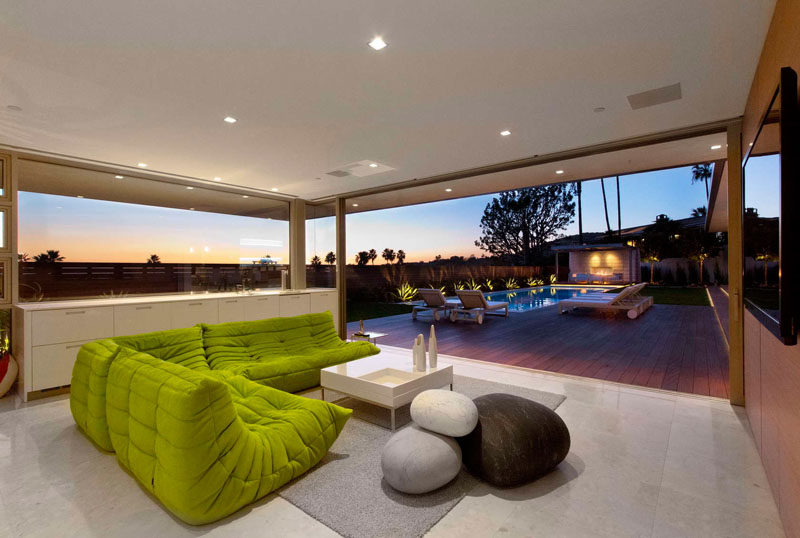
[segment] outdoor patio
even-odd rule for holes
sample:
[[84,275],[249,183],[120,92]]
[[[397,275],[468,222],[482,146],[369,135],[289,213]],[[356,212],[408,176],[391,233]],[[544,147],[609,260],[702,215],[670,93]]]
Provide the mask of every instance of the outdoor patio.
[[[511,313],[508,318],[489,316],[482,326],[474,323],[442,320],[435,323],[440,353],[551,372],[567,374],[660,389],[724,398],[728,398],[728,350],[726,340],[713,308],[708,306],[685,306],[656,304],[638,319],[630,320],[623,315],[582,312],[558,315],[556,305],[522,313]],[[427,341],[431,316],[412,321],[410,313],[365,321],[366,330],[389,333],[377,343],[410,348],[415,335],[423,333]],[[349,335],[359,329],[356,322],[347,324]]]

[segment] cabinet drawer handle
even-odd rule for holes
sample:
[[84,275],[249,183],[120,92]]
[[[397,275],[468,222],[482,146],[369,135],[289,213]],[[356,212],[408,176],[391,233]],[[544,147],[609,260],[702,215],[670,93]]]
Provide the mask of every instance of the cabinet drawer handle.
[[300,296],[298,295],[296,296],[291,296],[288,298],[296,300],[300,298]]
[[229,303],[235,303],[239,301],[235,299],[231,299],[233,300],[227,300],[224,302]]
[[65,346],[65,349],[69,349],[78,348],[82,346],[84,344],[71,344],[73,345],[69,345]]
[[138,310],[147,310],[152,309],[152,306],[139,306],[134,309]]
[[66,315],[85,314],[86,312],[85,310],[81,310],[79,311],[66,311],[65,314]]
[[267,301],[272,299],[268,297],[266,298],[260,298],[256,300],[258,301]]
[[197,303],[188,303],[187,307],[188,306],[200,306],[204,303],[200,302],[195,302]]

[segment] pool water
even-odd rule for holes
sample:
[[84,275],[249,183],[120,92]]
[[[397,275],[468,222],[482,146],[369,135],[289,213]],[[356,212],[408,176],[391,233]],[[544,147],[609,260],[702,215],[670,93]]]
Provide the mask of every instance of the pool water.
[[582,296],[588,293],[595,294],[614,288],[616,286],[603,287],[595,286],[591,287],[569,286],[544,286],[540,287],[485,293],[486,301],[498,301],[509,302],[509,312],[525,312],[553,305],[562,300]]

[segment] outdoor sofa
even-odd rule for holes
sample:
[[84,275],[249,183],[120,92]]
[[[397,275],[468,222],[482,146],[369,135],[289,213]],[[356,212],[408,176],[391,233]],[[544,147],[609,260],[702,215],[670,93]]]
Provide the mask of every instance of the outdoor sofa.
[[94,341],[81,346],[73,371],[70,405],[76,424],[102,449],[115,452],[121,464],[174,514],[190,524],[208,523],[227,516],[309,470],[323,457],[350,416],[350,411],[326,402],[289,393],[319,385],[319,369],[378,353],[378,348],[367,342],[344,343],[335,332],[330,312],[286,318],[209,325]]

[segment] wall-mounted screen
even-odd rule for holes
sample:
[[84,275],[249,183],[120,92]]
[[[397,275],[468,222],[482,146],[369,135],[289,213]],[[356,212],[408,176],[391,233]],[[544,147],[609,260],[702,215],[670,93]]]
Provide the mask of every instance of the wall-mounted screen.
[[798,258],[795,246],[800,238],[796,205],[799,179],[797,163],[798,139],[798,124],[797,77],[793,70],[785,67],[781,72],[781,82],[763,119],[753,144],[749,147],[743,170],[744,187],[743,202],[744,303],[747,308],[768,328],[789,346],[797,342],[798,296]]

